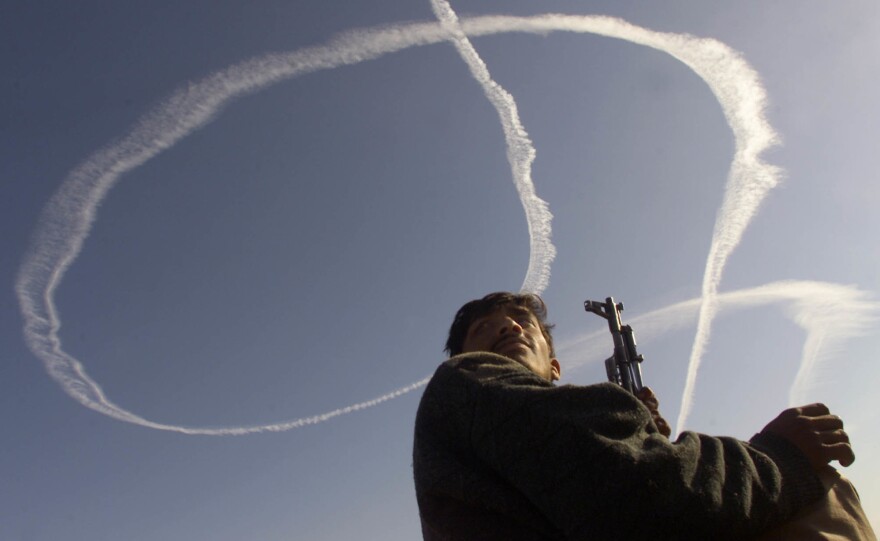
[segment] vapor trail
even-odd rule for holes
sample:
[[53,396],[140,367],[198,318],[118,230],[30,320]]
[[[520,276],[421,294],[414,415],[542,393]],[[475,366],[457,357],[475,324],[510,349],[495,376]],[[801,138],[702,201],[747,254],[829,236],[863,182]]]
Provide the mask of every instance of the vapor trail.
[[530,259],[522,290],[540,293],[549,285],[550,267],[557,251],[550,240],[552,215],[546,202],[537,196],[531,176],[531,167],[536,155],[536,151],[520,119],[514,97],[492,78],[485,63],[480,57],[460,25],[458,17],[447,0],[431,0],[432,9],[473,76],[482,87],[486,96],[495,108],[501,121],[507,148],[507,156],[514,182],[526,215],[530,240]]
[[[125,136],[98,151],[70,172],[43,211],[30,248],[23,261],[16,280],[16,291],[25,323],[24,336],[32,352],[45,363],[47,371],[69,395],[83,405],[120,420],[154,428],[189,433],[222,434],[300,426],[300,420],[286,424],[237,429],[195,429],[154,423],[127,411],[110,401],[78,360],[64,351],[59,334],[61,323],[53,298],[67,270],[79,254],[96,217],[97,207],[122,174],[131,171],[211,121],[228,103],[280,81],[313,72],[357,63],[414,46],[433,44],[449,39],[449,30],[437,23],[415,23],[347,32],[321,46],[311,47],[284,54],[271,54],[240,63],[179,89],[155,109],[145,114]],[[738,53],[716,40],[648,30],[611,17],[592,16],[542,15],[530,17],[488,16],[460,20],[460,27],[468,37],[511,32],[543,34],[553,31],[591,33],[629,41],[667,52],[695,71],[705,81],[720,102],[737,140],[737,151],[715,233],[733,231],[730,242],[721,250],[714,241],[705,283],[716,284],[723,264],[757,206],[737,211],[743,197],[731,195],[745,191],[744,175],[763,170],[772,181],[776,173],[756,161],[758,153],[772,141],[772,131],[753,129],[764,122],[760,112],[764,96],[756,75]],[[544,287],[553,255],[550,249],[532,254],[524,284],[538,291]],[[549,214],[526,213],[533,246],[551,248]],[[704,300],[701,318],[711,321],[713,288],[703,288],[710,293]],[[527,212],[533,201],[521,200]],[[402,388],[412,390],[424,381]]]
[[[875,323],[880,312],[880,302],[871,299],[870,294],[851,286],[817,281],[779,281],[753,288],[720,294],[715,298],[720,313],[769,304],[782,304],[783,313],[805,331],[805,340],[797,373],[789,390],[789,404],[793,406],[809,402],[808,393],[820,380],[818,376],[821,365],[832,357],[843,340],[864,334]],[[636,330],[641,345],[670,331],[691,326],[699,316],[702,298],[695,298],[643,314],[628,321]],[[560,356],[568,367],[601,361],[609,355],[611,348],[607,328],[572,339],[559,346]]]
[[736,143],[735,157],[729,173],[722,204],[717,216],[704,274],[702,288],[702,301],[683,394],[681,407],[676,424],[676,431],[683,430],[692,407],[696,379],[703,355],[708,344],[712,322],[718,309],[717,300],[718,290],[728,258],[741,241],[746,228],[769,191],[776,186],[782,176],[782,170],[763,162],[760,157],[765,150],[778,143],[777,135],[764,116],[766,96],[755,72],[748,68],[754,81],[744,99],[736,100],[740,110],[728,111],[725,106],[725,114],[734,130]]

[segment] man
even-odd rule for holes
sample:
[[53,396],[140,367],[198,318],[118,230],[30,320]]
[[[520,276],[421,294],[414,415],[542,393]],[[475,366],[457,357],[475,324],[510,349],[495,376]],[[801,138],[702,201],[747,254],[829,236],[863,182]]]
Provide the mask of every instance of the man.
[[423,396],[416,419],[413,466],[424,539],[431,540],[670,539],[748,539],[786,520],[823,496],[825,489],[815,472],[834,460],[848,466],[855,458],[842,422],[820,403],[784,411],[749,442],[685,432],[674,442],[668,441],[668,426],[657,411],[657,402],[649,392],[640,399],[611,383],[583,386],[555,386],[562,369],[555,355],[544,303],[537,295],[496,293],[463,305],[454,319],[446,346],[451,358],[439,367]]

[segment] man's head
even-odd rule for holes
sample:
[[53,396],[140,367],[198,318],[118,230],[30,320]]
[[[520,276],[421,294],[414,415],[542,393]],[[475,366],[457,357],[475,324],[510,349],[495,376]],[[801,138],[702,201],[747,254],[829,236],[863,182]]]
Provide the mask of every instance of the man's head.
[[449,355],[479,351],[489,351],[511,358],[540,376],[551,381],[559,379],[560,367],[555,357],[550,329],[554,326],[546,322],[546,306],[541,298],[533,293],[517,294],[506,292],[497,292],[469,302],[459,309],[451,326],[445,349]]

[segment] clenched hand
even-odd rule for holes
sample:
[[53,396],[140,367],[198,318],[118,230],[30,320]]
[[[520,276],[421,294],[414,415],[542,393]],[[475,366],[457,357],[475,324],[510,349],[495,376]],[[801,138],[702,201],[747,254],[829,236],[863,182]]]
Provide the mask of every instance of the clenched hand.
[[804,453],[815,470],[819,470],[832,461],[836,460],[843,466],[848,466],[854,462],[855,456],[847,434],[844,430],[842,421],[838,416],[832,415],[825,404],[817,403],[804,406],[787,409],[767,425],[761,432],[775,434],[788,440]]

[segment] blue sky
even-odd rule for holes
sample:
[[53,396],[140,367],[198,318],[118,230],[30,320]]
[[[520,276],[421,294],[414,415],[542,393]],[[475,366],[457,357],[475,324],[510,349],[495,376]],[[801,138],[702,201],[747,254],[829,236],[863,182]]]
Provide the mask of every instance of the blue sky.
[[[429,376],[441,359],[445,332],[458,305],[485,292],[522,286],[530,259],[528,224],[513,181],[498,113],[449,42],[408,48],[363,62],[288,78],[226,102],[209,123],[188,132],[138,167],[126,170],[99,204],[91,229],[52,297],[63,351],[76,359],[118,411],[164,426],[205,429],[283,425],[387,395]],[[859,458],[845,473],[855,481],[876,530],[880,519],[880,488],[872,487],[880,445],[876,392],[878,259],[876,86],[880,77],[880,7],[870,2],[667,2],[660,8],[635,2],[483,1],[451,3],[459,15],[610,15],[654,31],[713,38],[738,53],[759,77],[767,98],[764,117],[783,142],[760,156],[782,171],[723,267],[717,304],[693,392],[684,389],[697,329],[697,304],[676,310],[675,304],[699,298],[737,142],[719,101],[699,75],[663,51],[590,33],[498,33],[469,40],[495,81],[511,95],[537,154],[530,173],[535,192],[552,211],[553,260],[544,294],[557,329],[564,383],[585,384],[604,379],[601,360],[611,349],[603,321],[583,312],[582,301],[613,295],[624,302],[645,357],[644,376],[671,422],[681,414],[684,394],[692,402],[686,428],[747,438],[796,398],[827,403],[846,420]],[[414,539],[420,531],[411,480],[411,431],[420,390],[315,424],[279,432],[232,436],[189,435],[121,421],[83,406],[48,371],[21,302],[43,300],[40,288],[14,288],[47,241],[38,235],[61,216],[46,205],[79,174],[146,126],[163,138],[176,127],[154,115],[175,96],[201,97],[205,79],[249,60],[324,46],[343,31],[437,21],[429,2],[388,1],[339,6],[319,1],[239,3],[13,2],[0,18],[4,72],[0,129],[2,259],[0,303],[0,421],[6,432],[1,452],[0,535],[3,539]],[[71,208],[82,190],[57,200]]]

